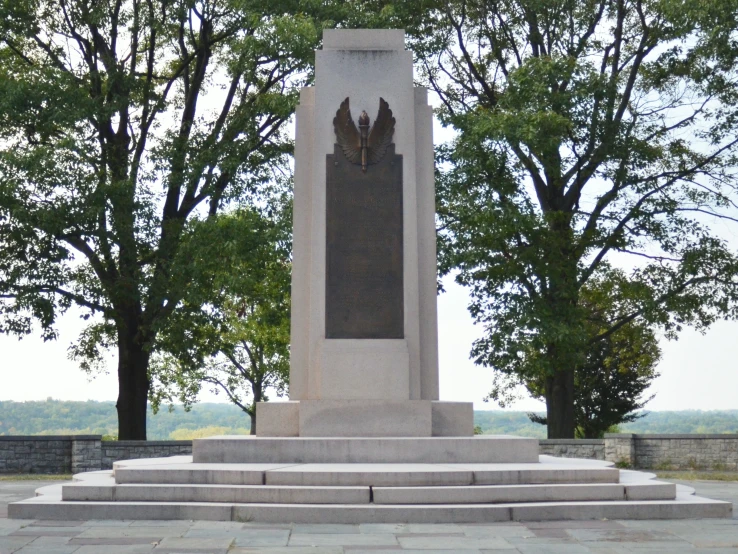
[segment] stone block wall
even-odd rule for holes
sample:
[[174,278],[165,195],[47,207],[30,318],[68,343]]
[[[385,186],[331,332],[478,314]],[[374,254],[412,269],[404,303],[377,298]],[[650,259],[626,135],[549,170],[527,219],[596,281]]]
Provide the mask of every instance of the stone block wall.
[[649,469],[677,469],[733,471],[738,471],[738,434],[654,434],[652,435],[633,435],[634,467]]
[[128,459],[166,457],[177,455],[189,455],[192,451],[192,441],[101,441],[100,435],[76,435],[74,436],[0,436],[0,473],[53,474],[64,474],[111,469],[113,462]]
[[190,455],[192,452],[192,441],[104,441],[102,445],[101,465],[100,469],[112,469],[114,461],[132,459],[166,457],[178,455]]
[[585,458],[590,459],[605,460],[605,443],[604,439],[544,439],[539,441],[539,450],[540,454],[548,455],[567,458]]
[[[685,469],[731,471],[738,471],[738,434],[696,435],[660,434],[646,435],[621,433],[606,435],[604,439],[572,439],[540,440],[540,453],[559,457],[596,459],[611,461],[622,467],[631,467],[641,469]],[[0,473],[30,473],[63,474],[110,469],[116,460],[165,457],[192,454],[192,441],[101,441],[100,435],[77,435],[73,436],[0,436]]]
[[614,462],[619,466],[624,467],[636,467],[635,438],[634,434],[621,433],[619,434],[605,434],[605,459]]
[[71,443],[71,471],[73,474],[91,471],[96,471],[101,469],[101,455],[102,451],[101,446],[101,437],[96,436],[90,437],[74,437]]
[[70,473],[72,465],[72,436],[53,436],[0,436],[0,473],[27,473],[60,474]]

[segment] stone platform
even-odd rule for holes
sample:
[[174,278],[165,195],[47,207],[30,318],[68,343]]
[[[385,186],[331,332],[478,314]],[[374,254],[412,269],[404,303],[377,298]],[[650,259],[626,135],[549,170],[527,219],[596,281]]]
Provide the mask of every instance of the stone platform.
[[[280,402],[260,402],[256,404],[257,420],[259,424],[258,433],[260,437],[464,437],[473,437],[473,404],[469,402],[456,402],[428,400],[354,398],[348,399],[324,398],[320,399]],[[375,382],[382,379],[376,372],[366,371],[362,381],[357,374],[350,379],[348,387],[353,387],[356,394],[376,394]],[[334,387],[336,392],[346,393]],[[335,377],[330,383],[336,383]]]
[[[733,504],[696,497],[691,490],[655,480],[653,474],[615,469],[610,462],[543,457],[531,459],[526,445],[531,439],[512,438],[402,439],[239,439],[223,437],[196,441],[196,455],[117,462],[113,470],[78,474],[73,484],[39,488],[36,497],[8,505],[10,518],[65,520],[106,519],[212,520],[293,523],[480,523],[493,521],[599,519],[663,519],[730,517]],[[201,461],[205,452],[220,452],[227,461]],[[385,458],[404,452],[404,459],[390,463]],[[350,461],[326,463],[323,458],[333,456]],[[484,453],[496,456],[500,461],[481,461]],[[249,445],[238,457],[234,445]],[[295,454],[302,443],[302,461]]]
[[456,463],[469,462],[500,463],[513,462],[530,463],[538,461],[538,440],[512,436],[485,435],[481,436],[457,437],[281,437],[247,436],[218,436],[193,440],[193,462],[198,463],[317,463],[340,464],[369,463]]

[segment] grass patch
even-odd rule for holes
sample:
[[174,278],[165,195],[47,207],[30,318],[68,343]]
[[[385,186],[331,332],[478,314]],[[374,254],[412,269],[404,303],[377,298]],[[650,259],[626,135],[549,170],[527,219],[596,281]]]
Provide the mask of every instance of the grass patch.
[[687,480],[727,481],[738,481],[738,472],[703,471],[658,471],[657,469],[656,474],[658,478],[666,479]]
[[0,481],[51,481],[72,480],[72,474],[58,474],[54,475],[46,474],[0,474]]

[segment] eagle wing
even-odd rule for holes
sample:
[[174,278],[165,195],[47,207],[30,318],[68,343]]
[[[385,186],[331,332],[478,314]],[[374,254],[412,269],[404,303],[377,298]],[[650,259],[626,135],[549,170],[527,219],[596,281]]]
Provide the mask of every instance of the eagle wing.
[[388,147],[392,142],[392,137],[394,132],[395,120],[389,107],[387,102],[382,98],[380,98],[379,112],[367,139],[368,153],[368,162],[372,164],[378,163],[384,155]]
[[349,162],[354,163],[361,163],[361,141],[359,132],[351,116],[348,96],[341,104],[333,121],[338,145],[339,145]]

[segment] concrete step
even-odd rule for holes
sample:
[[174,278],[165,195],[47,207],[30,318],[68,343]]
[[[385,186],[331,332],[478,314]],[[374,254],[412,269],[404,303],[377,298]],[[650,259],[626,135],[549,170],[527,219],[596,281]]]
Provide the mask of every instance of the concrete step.
[[449,464],[445,465],[427,464],[303,464],[272,470],[265,473],[266,484],[281,485],[341,486],[358,485],[395,487],[400,486],[453,486],[479,484],[491,484],[592,483],[618,483],[619,474],[617,469],[602,467],[585,467],[568,469],[557,467],[547,467],[542,464],[484,464],[477,468],[466,465]]
[[481,435],[473,437],[352,437],[271,437],[249,436],[224,436],[195,439],[193,443],[193,463],[453,463],[533,463],[539,460],[537,439],[506,436]]
[[553,520],[725,518],[732,516],[732,504],[688,495],[678,495],[675,500],[587,502],[559,502],[504,504],[467,504],[399,505],[357,504],[332,505],[318,504],[258,504],[127,502],[88,502],[62,501],[60,496],[41,496],[10,504],[8,508],[8,517],[22,519],[73,520],[106,519],[199,520],[312,523],[484,523],[496,521],[530,521]]
[[320,504],[368,504],[370,500],[370,487],[291,487],[259,485],[153,485],[129,484],[125,485],[84,483],[62,486],[62,500],[67,501],[177,502],[236,503]]
[[546,463],[524,464],[289,464],[209,464],[185,463],[144,465],[139,463],[127,465],[123,461],[115,466],[115,481],[120,484],[196,484],[320,486],[435,486],[496,485],[577,483],[618,483],[619,470],[601,465],[587,465]]
[[148,483],[157,484],[212,484],[245,485],[260,485],[265,483],[265,472],[271,470],[287,467],[293,464],[206,464],[184,463],[130,464],[126,461],[114,464],[114,474],[116,482],[122,484]]
[[676,484],[651,482],[627,485],[619,484],[565,484],[543,485],[498,485],[427,487],[372,487],[373,503],[378,504],[488,504],[543,502],[653,500],[673,500],[676,496]]
[[553,485],[453,486],[428,487],[422,486],[397,487],[291,486],[256,485],[150,485],[134,484],[116,485],[111,479],[109,483],[85,482],[62,486],[62,497],[64,501],[181,502],[232,503],[323,504],[367,504],[372,501],[376,504],[490,504],[534,502],[652,500],[673,500],[676,495],[676,485],[668,483],[650,482],[627,485],[619,484],[557,484]]

